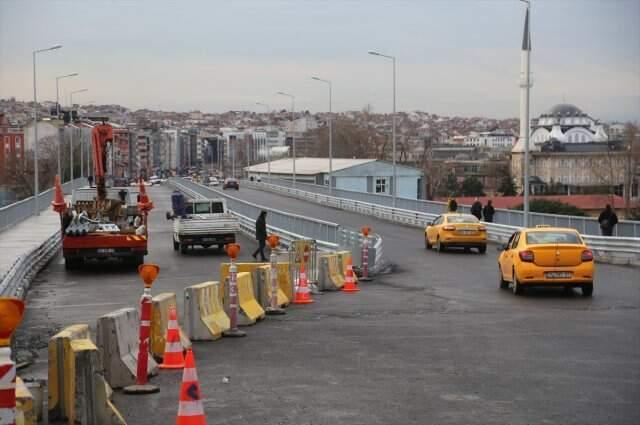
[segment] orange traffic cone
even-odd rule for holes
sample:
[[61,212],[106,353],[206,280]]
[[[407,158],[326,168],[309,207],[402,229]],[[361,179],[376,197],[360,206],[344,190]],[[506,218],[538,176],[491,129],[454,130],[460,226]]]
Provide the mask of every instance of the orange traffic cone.
[[200,386],[198,381],[194,356],[192,350],[188,348],[186,356],[180,393],[178,414],[176,420],[176,425],[206,425],[206,419],[204,413],[200,390]]
[[54,211],[60,214],[64,213],[66,209],[66,205],[64,197],[63,191],[60,180],[60,176],[56,175],[55,178],[55,186],[54,199],[51,203]]
[[183,353],[183,347],[180,338],[177,320],[177,314],[175,306],[170,306],[169,311],[169,317],[163,362],[159,367],[162,369],[179,369],[185,367],[185,361]]
[[341,291],[348,292],[356,292],[361,290],[356,286],[354,281],[353,272],[352,259],[347,257],[347,268],[345,278],[345,283]]
[[300,271],[299,276],[298,283],[293,304],[309,304],[315,302],[311,297],[311,291],[308,285],[304,263],[302,263],[300,267]]

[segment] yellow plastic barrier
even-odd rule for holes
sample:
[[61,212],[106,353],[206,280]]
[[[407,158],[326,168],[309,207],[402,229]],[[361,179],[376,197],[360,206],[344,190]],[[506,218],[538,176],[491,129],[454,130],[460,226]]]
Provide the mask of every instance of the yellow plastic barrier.
[[289,300],[293,300],[295,295],[294,292],[294,287],[291,280],[290,270],[289,266],[289,262],[280,262],[277,264],[278,278],[278,283],[279,287],[284,293],[288,298]]
[[97,347],[90,339],[88,324],[72,325],[51,338],[48,348],[49,352],[49,421],[62,420],[73,424],[78,423],[90,425],[124,425],[125,421],[110,400],[111,389],[103,378],[99,364]]
[[[338,257],[341,267],[340,268],[342,271],[343,276],[346,276],[347,266],[347,259],[351,258],[352,262],[353,260],[351,251],[339,251],[335,253],[339,256]],[[358,279],[355,273],[353,273],[353,278],[355,283],[358,283]]]
[[225,312],[220,299],[221,286],[219,282],[205,282],[185,288],[184,299],[184,308],[185,312],[184,319],[184,326],[186,333],[190,339],[197,340],[215,340],[221,337],[223,332],[230,328],[230,320]]
[[[221,287],[222,291],[220,291],[220,300],[223,301],[224,295],[229,290],[223,285],[226,285],[227,279],[229,276],[229,269],[230,263],[222,263],[220,266],[220,277]],[[237,269],[237,273],[247,272],[252,273],[259,268],[269,263],[236,263]]]
[[[151,354],[158,358],[162,358],[164,354],[168,323],[169,307],[174,306],[177,308],[176,294],[167,292],[156,295],[152,299],[152,316],[150,334],[151,344]],[[180,339],[184,349],[191,348],[191,343],[189,339],[179,326]]]
[[37,413],[35,408],[33,395],[25,385],[21,378],[16,377],[16,425],[37,425]]
[[336,290],[341,288],[344,284],[344,277],[340,269],[339,262],[337,254],[325,254],[320,257],[320,274],[319,285],[321,290]]
[[[257,298],[262,307],[266,307],[270,306],[271,300],[271,265],[265,265],[256,269],[253,275],[254,277],[254,282],[257,282],[258,293],[256,298]],[[284,307],[288,305],[290,301],[286,294],[282,290],[278,284],[277,293],[277,302],[280,307]]]
[[264,310],[257,301],[254,294],[253,287],[252,274],[247,272],[243,272],[237,274],[238,297],[240,310],[247,319],[245,323],[239,323],[242,324],[255,324],[257,320],[261,319],[266,315]]

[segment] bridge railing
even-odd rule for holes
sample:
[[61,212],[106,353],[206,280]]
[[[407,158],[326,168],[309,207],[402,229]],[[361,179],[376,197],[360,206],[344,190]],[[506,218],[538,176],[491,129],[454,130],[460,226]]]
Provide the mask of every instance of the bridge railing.
[[[0,208],[0,232],[8,228],[33,215],[35,208],[35,197],[32,196],[25,199]],[[53,199],[55,189],[51,188],[38,194],[39,210],[41,212],[51,207],[50,203]],[[79,178],[69,182],[62,184],[65,193],[70,193],[72,190],[87,184],[86,178]]]
[[[250,187],[269,190],[275,192],[344,210],[352,211],[411,226],[423,228],[441,213],[427,213],[414,210],[409,210],[364,202],[357,200],[341,198],[307,191],[301,189],[261,182],[244,182]],[[640,238],[628,237],[605,237],[587,234],[583,234],[584,239],[600,261],[625,264],[640,264]],[[511,235],[522,227],[495,223],[483,223],[487,226],[489,240],[501,243],[507,241]]]
[[[582,235],[600,235],[600,228],[597,219],[592,217],[571,216],[565,215],[537,213],[530,213],[531,225],[547,224],[552,226],[576,228]],[[393,203],[392,196],[383,194],[368,193],[334,188],[332,196],[336,197],[360,201],[378,205],[392,207]],[[442,202],[411,199],[396,197],[396,207],[400,209],[423,212],[423,213],[440,214],[446,211],[446,203]],[[523,226],[523,211],[500,209],[496,209],[494,219],[495,223],[513,226]],[[618,224],[614,229],[614,236],[629,237],[640,237],[640,221],[620,220]],[[308,192],[329,195],[329,188],[325,186],[296,182],[296,188]],[[293,184],[290,180],[278,179],[268,179],[263,177],[262,182],[293,188]],[[470,206],[458,206],[459,211],[469,213]]]

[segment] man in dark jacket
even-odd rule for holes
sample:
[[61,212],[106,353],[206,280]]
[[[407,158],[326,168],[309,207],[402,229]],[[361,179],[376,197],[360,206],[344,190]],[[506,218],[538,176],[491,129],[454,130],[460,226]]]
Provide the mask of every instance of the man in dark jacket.
[[598,221],[600,225],[601,231],[603,236],[612,236],[615,225],[618,223],[618,219],[610,204],[607,204],[605,208],[599,216]]
[[495,213],[495,210],[492,204],[492,200],[488,200],[488,204],[484,207],[483,211],[484,221],[489,223],[493,222],[493,217]]
[[476,197],[474,202],[471,207],[470,211],[472,215],[473,215],[480,220],[482,219],[482,203],[478,200],[480,199]]
[[260,253],[261,259],[262,262],[266,262],[267,258],[265,257],[264,250],[266,243],[267,235],[266,222],[266,218],[267,212],[262,210],[256,222],[256,240],[258,241],[259,245],[258,249],[255,250],[253,254],[252,253],[253,258],[257,260],[257,254]]

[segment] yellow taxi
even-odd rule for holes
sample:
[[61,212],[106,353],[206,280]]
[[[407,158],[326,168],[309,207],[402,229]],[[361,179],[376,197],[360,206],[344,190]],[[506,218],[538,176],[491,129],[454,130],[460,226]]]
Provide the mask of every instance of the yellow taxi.
[[500,246],[501,253],[498,259],[500,289],[507,289],[511,283],[514,294],[521,295],[526,287],[539,286],[572,288],[577,287],[581,288],[582,294],[588,297],[593,295],[594,269],[594,257],[592,252],[587,246],[579,233],[575,229],[540,226],[536,228],[528,228],[517,231],[510,238],[507,244]]
[[446,213],[439,216],[433,221],[429,223],[425,229],[425,249],[431,249],[435,245],[437,252],[443,252],[446,248],[453,247],[461,247],[468,251],[471,248],[477,248],[480,253],[485,253],[487,245],[487,228],[474,216],[469,214],[457,213]]

